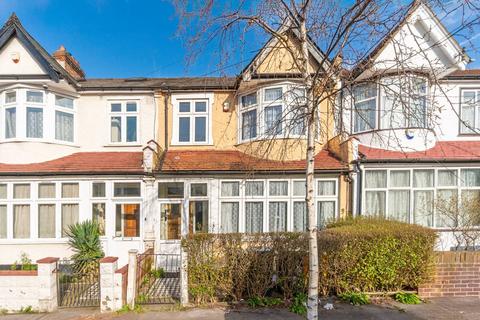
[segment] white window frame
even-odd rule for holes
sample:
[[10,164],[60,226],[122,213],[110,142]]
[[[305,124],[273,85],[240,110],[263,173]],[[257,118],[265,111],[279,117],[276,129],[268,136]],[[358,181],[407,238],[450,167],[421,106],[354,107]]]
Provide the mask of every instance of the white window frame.
[[[138,145],[140,141],[140,127],[141,129],[140,108],[141,108],[140,99],[133,97],[129,99],[112,99],[108,100],[108,138],[109,136],[108,145]],[[127,141],[127,117],[136,117],[136,141]],[[121,122],[120,141],[112,142],[112,134],[111,121],[113,117],[119,117]],[[129,113],[127,110],[127,103],[136,103],[136,112],[131,111]],[[113,104],[121,104],[121,111],[117,112],[113,112],[111,109]]]
[[[172,97],[173,120],[172,129],[172,134],[171,145],[213,145],[212,130],[213,107],[214,103],[214,93],[192,93],[190,94],[173,94]],[[205,132],[206,141],[195,141],[195,116],[206,116],[206,134]],[[190,141],[179,141],[179,117],[188,117],[190,120]],[[198,113],[194,111],[195,105],[195,101],[206,101],[206,112]],[[190,112],[179,112],[179,102],[190,102]]]
[[[76,119],[77,117],[76,112],[77,114],[76,102],[74,98],[70,96],[68,96],[64,94],[53,93],[54,115],[53,114],[54,122],[54,128],[53,139],[58,143],[72,144],[75,143],[76,139],[77,132],[76,127]],[[56,134],[56,115],[57,111],[60,112],[64,113],[69,114],[73,117],[73,131],[72,133],[73,137],[73,141],[72,141],[57,139]],[[64,98],[71,99],[73,104],[72,108],[71,108],[60,106],[56,104],[56,97],[58,96]]]
[[[480,134],[480,88],[476,87],[469,88],[467,87],[460,88],[459,105],[459,112],[460,116],[459,123],[459,135],[476,135]],[[469,126],[472,128],[464,127],[463,120],[463,110],[466,105],[463,96],[465,92],[471,92],[475,93],[475,102],[471,105],[474,110],[474,123]]]
[[[374,130],[378,128],[378,124],[379,118],[378,120],[379,100],[380,97],[379,94],[380,89],[377,83],[373,83],[376,89],[376,95],[372,96],[372,97],[356,101],[355,102],[354,94],[355,86],[352,90],[352,96],[351,100],[352,106],[352,111],[351,132],[356,134],[360,133],[367,132]],[[362,103],[368,101],[372,101],[370,100],[375,100],[375,109],[373,112],[375,116],[374,119],[374,123],[373,128],[365,130],[355,130],[357,119],[357,104]],[[368,86],[368,83],[361,83],[357,86],[364,86],[364,85]]]

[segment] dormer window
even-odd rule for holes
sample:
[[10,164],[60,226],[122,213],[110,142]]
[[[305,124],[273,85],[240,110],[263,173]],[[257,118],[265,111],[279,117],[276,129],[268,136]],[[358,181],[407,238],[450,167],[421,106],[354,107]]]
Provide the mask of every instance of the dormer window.
[[306,102],[305,95],[306,97],[305,89],[292,84],[284,84],[271,87],[267,87],[241,96],[239,100],[240,108],[239,113],[239,133],[240,141],[249,141],[258,138],[276,137],[281,138],[287,138],[293,136],[297,137],[305,135],[305,109],[303,106]]
[[376,83],[366,83],[358,85],[353,88],[353,132],[356,133],[378,129],[427,128],[427,80],[423,77],[412,75],[398,77],[386,77],[381,79]]

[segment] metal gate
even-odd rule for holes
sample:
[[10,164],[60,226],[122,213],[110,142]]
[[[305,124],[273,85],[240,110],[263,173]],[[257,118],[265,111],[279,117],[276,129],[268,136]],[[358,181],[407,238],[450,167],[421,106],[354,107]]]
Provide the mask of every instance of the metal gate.
[[60,260],[57,265],[58,305],[61,307],[89,307],[100,306],[100,279],[99,260]]
[[178,301],[180,296],[180,254],[153,254],[151,250],[137,256],[136,295],[136,303],[141,304],[151,304],[174,303]]

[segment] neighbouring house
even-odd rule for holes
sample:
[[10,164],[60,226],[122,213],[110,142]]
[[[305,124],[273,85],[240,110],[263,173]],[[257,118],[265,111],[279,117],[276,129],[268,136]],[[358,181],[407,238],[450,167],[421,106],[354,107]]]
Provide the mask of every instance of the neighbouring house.
[[[76,59],[62,46],[51,56],[25,29],[13,14],[0,31],[0,252],[0,263],[13,263],[23,251],[33,259],[49,256],[70,257],[65,232],[70,224],[89,219],[98,220],[102,234],[101,239],[106,255],[120,257],[120,263],[126,262],[128,250],[153,248],[156,253],[174,253],[179,251],[181,236],[188,233],[213,232],[257,232],[304,231],[307,224],[305,201],[305,124],[292,115],[292,105],[301,104],[305,94],[295,62],[295,50],[287,50],[272,37],[237,77],[88,79]],[[412,6],[405,18],[358,67],[350,71],[356,85],[345,82],[345,93],[339,109],[326,102],[320,106],[322,130],[317,137],[315,173],[315,207],[319,227],[329,220],[352,215],[374,214],[444,229],[430,200],[441,195],[480,190],[480,141],[474,133],[480,126],[477,120],[480,71],[466,69],[469,59],[427,6],[419,2]],[[384,92],[380,81],[415,83],[415,98],[408,102],[414,109],[402,113],[405,104],[394,99],[402,92]],[[314,43],[309,42],[310,66],[316,69],[324,55]],[[396,47],[424,53],[402,61],[393,58]],[[440,81],[430,83],[425,61],[436,63],[434,75]],[[295,48],[298,43],[295,32],[288,32],[289,47]],[[436,97],[432,87],[440,87],[449,94]],[[431,124],[427,114],[438,112],[439,120]]]

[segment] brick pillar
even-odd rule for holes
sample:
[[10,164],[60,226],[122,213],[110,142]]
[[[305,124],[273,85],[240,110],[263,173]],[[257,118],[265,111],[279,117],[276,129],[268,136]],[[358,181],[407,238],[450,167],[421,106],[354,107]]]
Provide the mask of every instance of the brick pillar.
[[39,260],[37,260],[38,272],[38,291],[39,311],[44,312],[51,312],[57,310],[58,306],[57,289],[57,276],[56,271],[58,258],[51,257],[47,257]]
[[105,257],[100,260],[100,306],[101,312],[109,312],[118,310],[114,307],[116,306],[114,287],[115,287],[115,273],[117,269],[118,257]]

